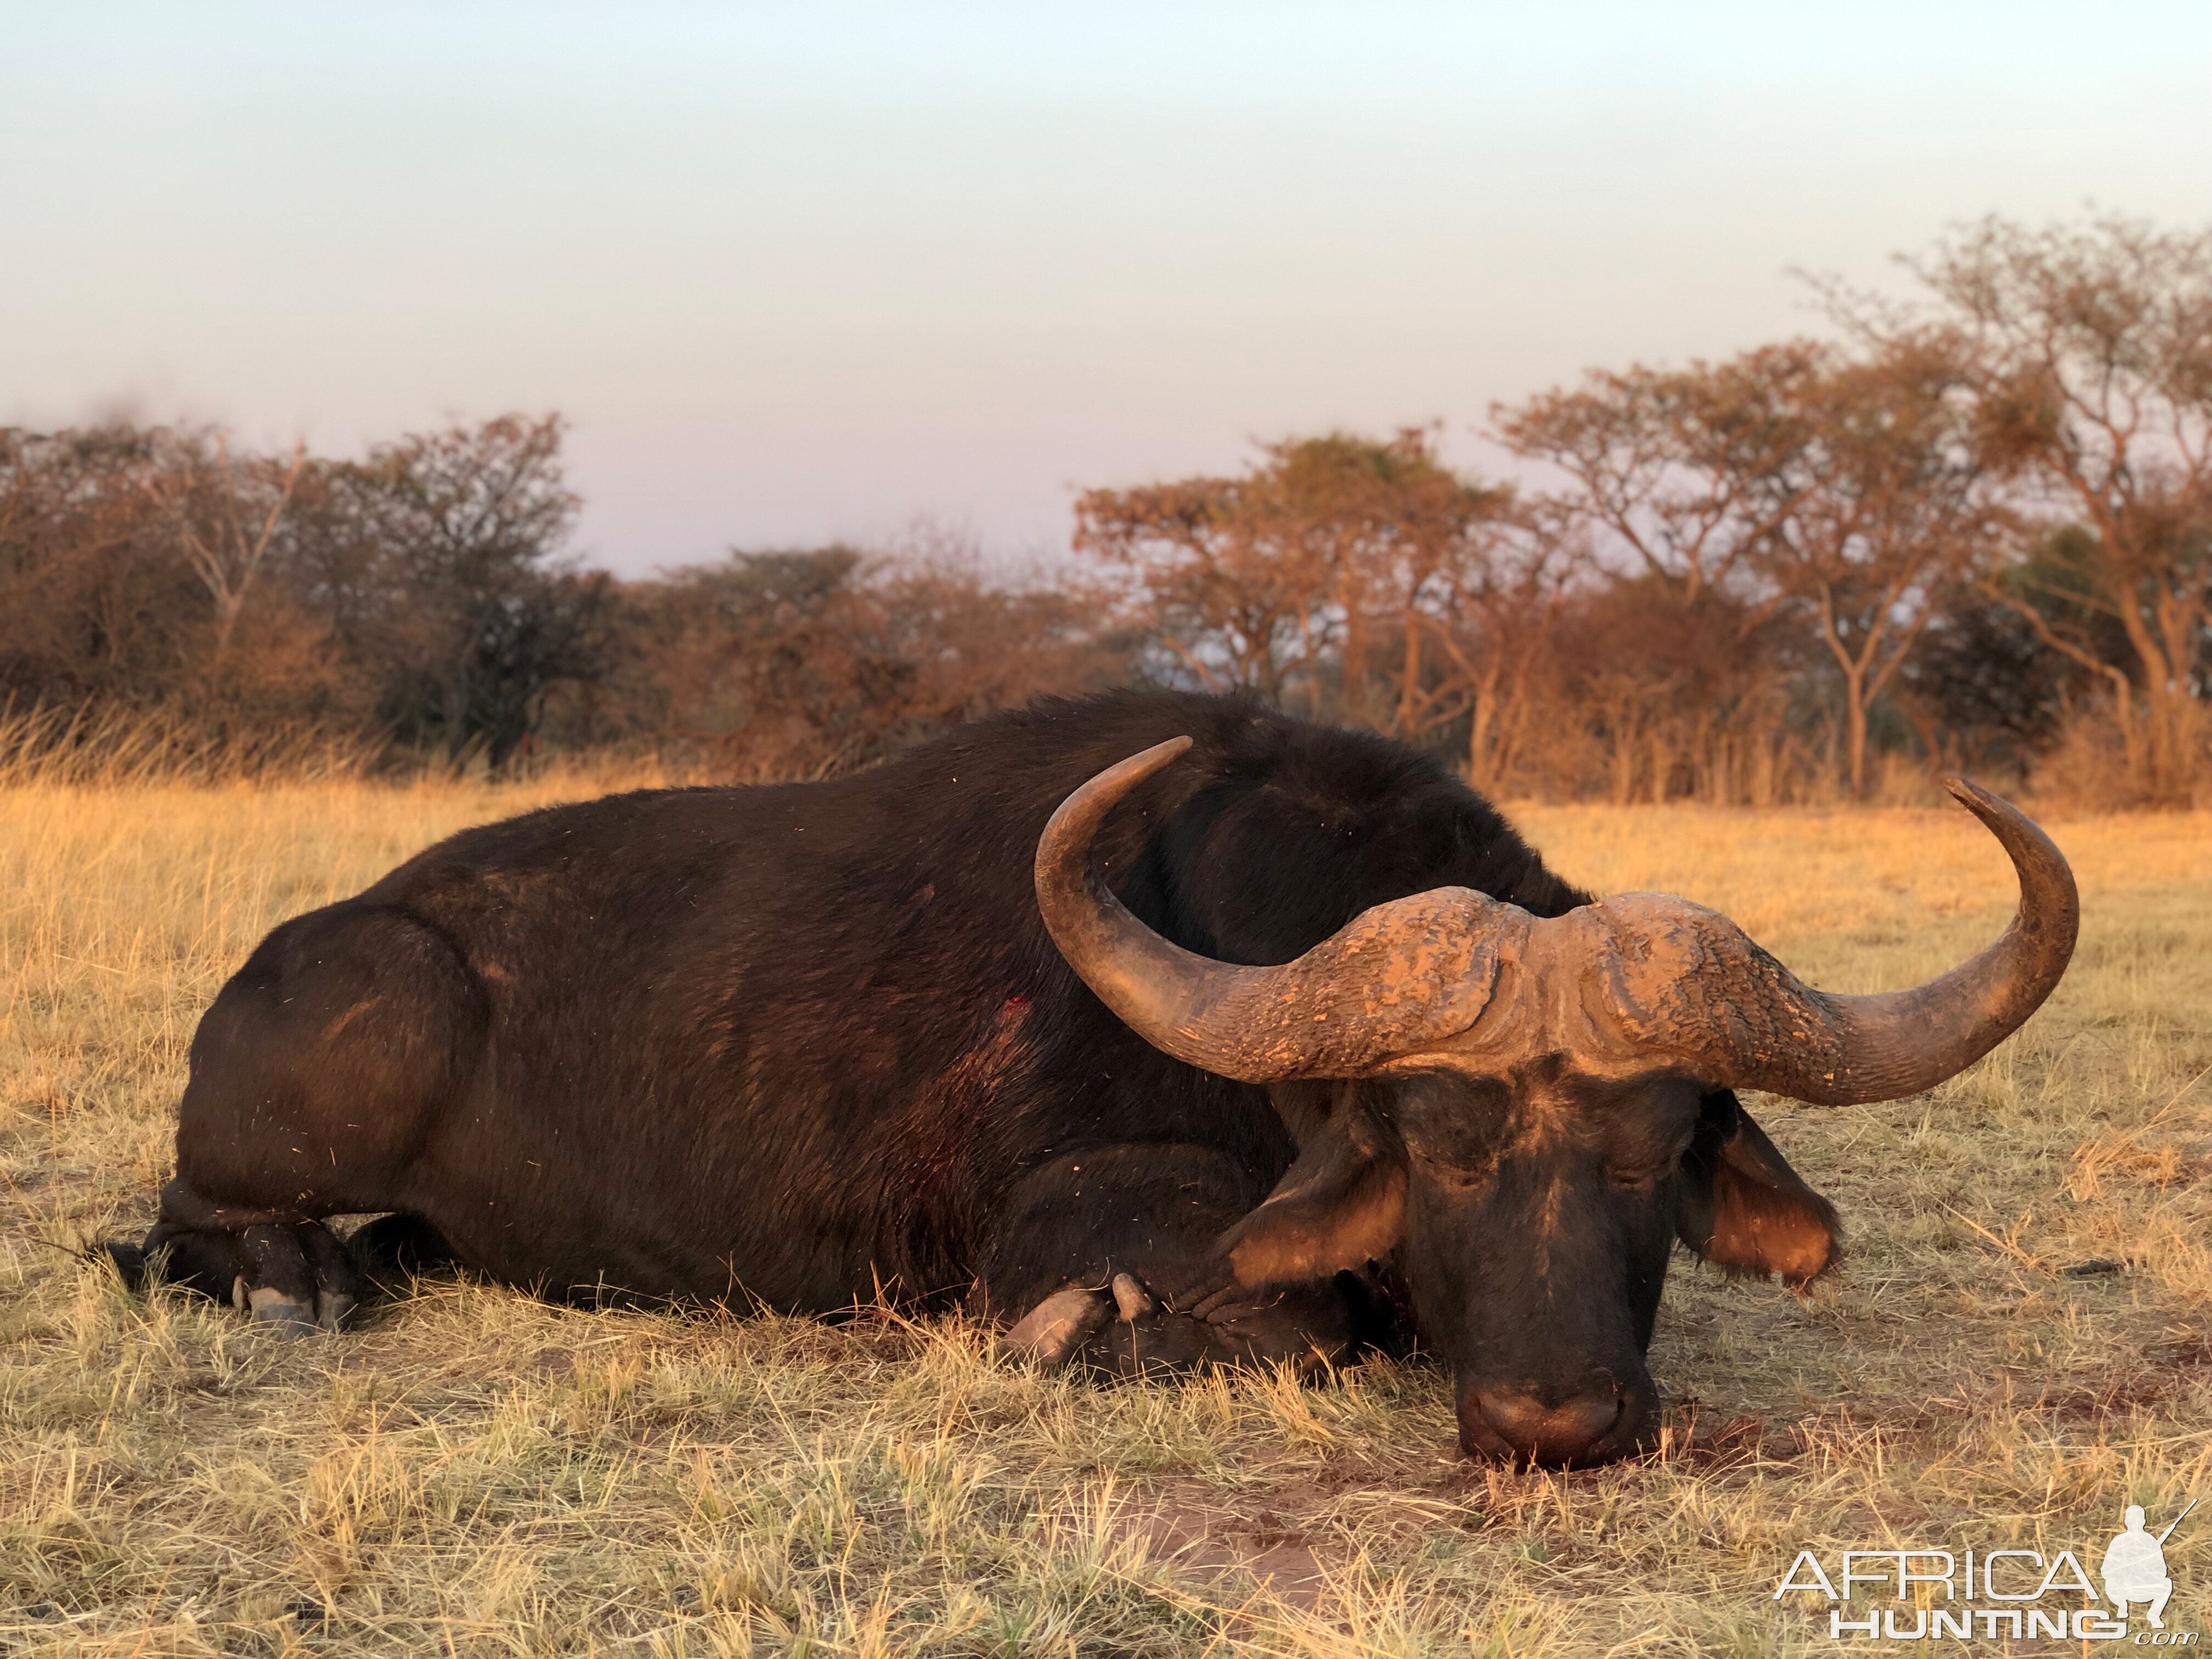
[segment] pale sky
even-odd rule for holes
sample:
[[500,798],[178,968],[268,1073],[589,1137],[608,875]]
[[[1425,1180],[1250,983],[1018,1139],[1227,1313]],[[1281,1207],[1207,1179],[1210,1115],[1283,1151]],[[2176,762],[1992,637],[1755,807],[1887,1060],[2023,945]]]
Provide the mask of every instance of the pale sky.
[[2095,204],[2183,227],[2212,221],[2212,4],[2193,3],[1312,6],[834,5],[99,5],[0,3],[0,421],[55,424],[110,412],[221,420],[258,439],[347,453],[379,435],[510,410],[566,412],[586,555],[625,571],[840,537],[879,543],[920,515],[1017,555],[1065,545],[1073,490],[1239,465],[1257,438],[1443,421],[1451,452],[1474,462],[1489,406],[1603,366],[1722,354],[1816,325],[1792,266],[1894,284],[1888,256],[1990,210],[2038,222]]

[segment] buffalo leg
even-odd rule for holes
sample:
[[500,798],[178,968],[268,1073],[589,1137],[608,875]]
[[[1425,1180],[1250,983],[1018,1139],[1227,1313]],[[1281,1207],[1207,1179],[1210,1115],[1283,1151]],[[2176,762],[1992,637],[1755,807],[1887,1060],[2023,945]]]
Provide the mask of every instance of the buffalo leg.
[[336,1328],[361,1295],[362,1278],[347,1250],[319,1222],[325,1215],[418,1210],[420,1155],[441,1113],[465,1090],[482,1045],[482,992],[453,951],[424,927],[397,912],[356,902],[302,916],[276,929],[220,993],[195,1035],[177,1138],[177,1176],[163,1189],[159,1220],[141,1247],[111,1249],[125,1273],[161,1263],[170,1281],[236,1304],[256,1321],[292,1332]]
[[1069,1284],[1039,1302],[1006,1333],[1006,1346],[1012,1354],[1050,1370],[1066,1364],[1077,1350],[1104,1328],[1114,1312],[1114,1304],[1103,1292],[1085,1285]]
[[[230,1301],[253,1321],[289,1335],[337,1328],[359,1298],[360,1280],[343,1245],[319,1223],[264,1222],[230,1229],[194,1225],[171,1218],[158,1222],[132,1257],[164,1265],[163,1275],[169,1282],[218,1299]],[[120,1264],[126,1259],[120,1250],[112,1252]]]
[[1358,1340],[1358,1298],[1340,1277],[1239,1298],[1181,1297],[1179,1288],[1210,1279],[1205,1269],[1215,1239],[1266,1196],[1267,1184],[1220,1150],[1186,1142],[1097,1146],[1038,1166],[1016,1184],[988,1251],[980,1287],[984,1305],[1001,1316],[1021,1315],[1007,1334],[1010,1346],[1045,1364],[1071,1363],[1116,1376],[1226,1364],[1328,1363],[1344,1357]]
[[454,1270],[459,1265],[446,1239],[422,1217],[406,1213],[393,1213],[375,1218],[356,1230],[347,1242],[347,1249],[362,1280],[382,1293],[401,1290],[413,1279]]

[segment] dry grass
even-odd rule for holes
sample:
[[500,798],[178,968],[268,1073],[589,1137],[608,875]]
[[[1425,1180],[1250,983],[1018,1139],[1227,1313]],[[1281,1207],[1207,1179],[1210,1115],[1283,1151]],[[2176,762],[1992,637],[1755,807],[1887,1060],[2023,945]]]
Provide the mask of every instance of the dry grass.
[[304,722],[243,722],[234,727],[171,711],[118,704],[75,708],[19,705],[12,696],[0,702],[0,789],[33,789],[53,786],[119,789],[157,788],[179,781],[202,786],[289,781],[311,782],[362,779],[374,769],[383,745],[370,737]]
[[[1364,1366],[1318,1389],[1255,1377],[1098,1389],[999,1368],[975,1330],[871,1317],[842,1326],[560,1311],[484,1287],[448,1286],[376,1314],[358,1332],[288,1346],[185,1298],[128,1299],[107,1275],[51,1247],[145,1224],[194,1018],[222,979],[273,921],[355,889],[435,835],[583,787],[556,778],[501,793],[469,786],[0,790],[0,1650],[27,1654],[1775,1654],[1826,1646],[1826,1626],[1768,1597],[1794,1551],[1897,1542],[2100,1541],[2122,1504],[2211,1492],[2212,884],[2205,817],[2090,820],[2059,826],[2088,891],[2084,944],[2069,981],[2018,1040],[1931,1097],[1850,1111],[1764,1105],[1767,1127],[1853,1227],[1851,1261],[1808,1301],[1680,1269],[1652,1358],[1671,1401],[1668,1450],[1633,1466],[1569,1476],[1499,1474],[1457,1460],[1444,1381],[1419,1367]],[[1837,816],[1529,808],[1521,817],[1564,870],[1599,887],[1669,886],[1731,909],[1808,975],[1849,989],[1920,975],[1982,942],[2010,899],[2000,856],[1959,811]],[[2212,1554],[2193,1520],[2170,1543],[2179,1629],[2201,1626]],[[2065,1268],[2100,1259],[2125,1270],[2079,1278]]]

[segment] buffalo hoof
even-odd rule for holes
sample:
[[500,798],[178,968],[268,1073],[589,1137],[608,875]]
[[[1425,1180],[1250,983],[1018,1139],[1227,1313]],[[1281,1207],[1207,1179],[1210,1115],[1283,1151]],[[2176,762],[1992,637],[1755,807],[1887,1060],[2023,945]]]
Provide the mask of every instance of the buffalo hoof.
[[[292,1336],[339,1329],[357,1303],[362,1283],[344,1247],[320,1222],[262,1223],[239,1229],[196,1225],[166,1218],[157,1223],[142,1246],[107,1245],[105,1252],[125,1282],[141,1287],[156,1280],[211,1299],[226,1300],[252,1322]],[[191,1210],[196,1202],[188,1193],[182,1206]]]
[[1154,1311],[1158,1305],[1155,1298],[1128,1273],[1119,1273],[1113,1277],[1110,1288],[1121,1321],[1131,1323]]
[[335,1333],[342,1328],[345,1321],[357,1304],[357,1297],[343,1291],[319,1288],[314,1306],[316,1328],[326,1332]]
[[241,1277],[234,1286],[234,1302],[248,1313],[250,1322],[258,1327],[265,1327],[283,1336],[295,1338],[313,1334],[319,1328],[315,1305],[288,1297],[275,1287],[263,1286],[247,1290]]
[[146,1281],[147,1261],[144,1251],[138,1246],[120,1241],[104,1241],[97,1248],[112,1264],[125,1288],[134,1291],[143,1290]]
[[1004,1343],[1016,1356],[1047,1370],[1064,1365],[1077,1348],[1107,1324],[1117,1304],[1101,1291],[1079,1285],[1069,1285],[1046,1297],[1006,1332]]

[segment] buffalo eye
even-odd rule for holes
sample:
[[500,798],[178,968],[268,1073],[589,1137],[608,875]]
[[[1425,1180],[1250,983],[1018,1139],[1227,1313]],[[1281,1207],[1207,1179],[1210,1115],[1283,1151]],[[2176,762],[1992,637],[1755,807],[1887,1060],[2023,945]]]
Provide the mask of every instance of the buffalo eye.
[[1607,1176],[1617,1188],[1645,1191],[1677,1169],[1692,1143],[1697,1127],[1698,1103],[1694,1086],[1671,1079],[1638,1090],[1636,1098],[1616,1104],[1614,1129],[1606,1159]]
[[1442,1074],[1414,1077],[1396,1086],[1388,1114],[1410,1152],[1424,1163],[1461,1173],[1479,1174],[1495,1164],[1506,1124],[1508,1094],[1503,1085],[1489,1079]]
[[1634,1191],[1649,1191],[1664,1176],[1674,1171],[1680,1157],[1680,1149],[1673,1156],[1654,1162],[1627,1164],[1615,1163],[1608,1165],[1607,1175],[1612,1183],[1619,1188]]

